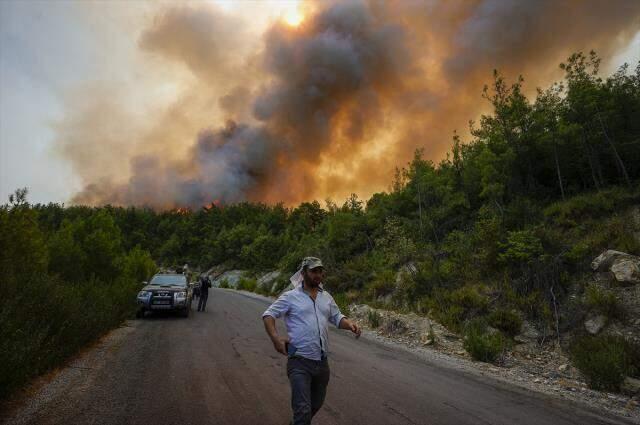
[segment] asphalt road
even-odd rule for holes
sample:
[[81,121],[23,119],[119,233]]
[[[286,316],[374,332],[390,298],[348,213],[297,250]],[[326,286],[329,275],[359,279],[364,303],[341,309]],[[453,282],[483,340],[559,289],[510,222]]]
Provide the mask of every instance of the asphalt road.
[[[290,417],[289,389],[285,371],[286,358],[275,352],[263,329],[260,317],[268,303],[231,291],[212,289],[208,309],[204,314],[193,311],[189,319],[159,315],[135,321],[74,361],[48,384],[4,418],[4,423],[27,424],[287,424]],[[364,338],[357,340],[348,332],[331,331],[331,379],[325,404],[314,420],[314,424],[475,424],[515,424],[558,425],[621,424],[630,422],[601,415],[566,401],[545,396],[423,360],[407,352],[390,348]]]

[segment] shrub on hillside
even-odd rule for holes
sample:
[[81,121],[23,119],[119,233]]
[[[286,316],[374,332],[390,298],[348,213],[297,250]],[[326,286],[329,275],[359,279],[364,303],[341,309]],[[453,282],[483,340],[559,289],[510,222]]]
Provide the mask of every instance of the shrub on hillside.
[[385,222],[382,234],[375,241],[375,245],[378,250],[383,253],[390,266],[394,267],[408,262],[414,259],[417,252],[417,247],[409,232],[405,227],[400,219],[396,217],[389,217]]
[[499,254],[499,259],[503,262],[509,265],[516,265],[520,266],[524,263],[530,263],[542,255],[544,251],[540,239],[530,230],[508,232],[507,242],[502,244],[503,252]]
[[393,292],[395,288],[395,273],[391,270],[386,270],[376,275],[372,282],[369,283],[366,288],[369,296],[373,299],[385,296]]
[[545,208],[543,212],[546,217],[563,226],[567,226],[572,227],[588,218],[594,218],[605,217],[617,210],[634,202],[634,196],[627,190],[620,188],[615,188],[579,195],[571,198],[565,201],[554,203]]
[[476,286],[467,285],[452,291],[444,289],[440,289],[434,292],[433,296],[429,298],[429,306],[436,319],[451,330],[460,331],[463,323],[467,320],[485,313],[489,303],[488,298],[480,292],[480,288]]
[[382,323],[382,318],[380,314],[375,310],[370,310],[367,314],[367,319],[370,327],[375,329],[376,328],[380,327]]
[[250,278],[244,278],[244,277],[239,280],[237,287],[238,290],[243,290],[251,292],[255,291],[257,286],[257,282],[256,279]]
[[458,305],[444,305],[434,310],[433,310],[438,321],[439,321],[445,326],[449,329],[457,332],[460,331],[461,326],[464,321],[465,315],[465,309]]
[[33,274],[26,275],[20,279],[3,280],[3,296],[0,302],[0,354],[0,400],[30,380],[29,379],[57,366],[84,346],[118,325],[125,319],[132,316],[135,309],[135,296],[140,286],[131,280],[121,279],[111,283],[95,280],[79,283],[65,283],[54,277]]
[[26,383],[29,379],[57,366],[80,349],[133,315],[136,294],[140,288],[140,281],[150,275],[155,267],[147,252],[136,248],[126,253],[119,242],[120,232],[106,211],[97,212],[91,217],[80,217],[61,225],[60,230],[44,235],[38,226],[37,219],[40,212],[26,204],[26,190],[20,190],[12,197],[8,206],[0,206],[0,271],[2,282],[2,296],[0,302],[0,399]]
[[504,309],[498,309],[491,312],[488,317],[488,323],[493,327],[503,332],[508,336],[513,337],[519,333],[522,325],[522,320],[516,312]]
[[585,241],[579,241],[571,246],[563,255],[563,258],[570,264],[577,266],[584,264],[591,259],[594,249]]
[[622,319],[624,315],[623,307],[612,292],[601,288],[595,285],[590,285],[587,289],[585,295],[585,302],[588,308],[592,311],[612,319],[615,318]]
[[11,205],[0,205],[0,254],[0,269],[3,281],[11,276],[20,276],[32,273],[46,273],[49,264],[48,252],[45,241],[45,236],[38,226],[37,213],[30,208],[26,201],[27,189],[20,189],[10,197]]
[[626,376],[638,376],[640,372],[640,347],[619,336],[601,335],[597,336],[582,336],[575,339],[570,346],[570,352],[573,363],[587,378],[591,388],[600,390],[619,391],[620,387]]
[[601,247],[602,249],[611,247],[615,247],[615,249],[621,251],[634,255],[640,255],[640,239],[635,236],[640,232],[640,221],[634,217],[634,210],[628,210],[621,214],[612,216],[610,220],[606,221],[602,232],[602,236],[608,235],[609,236],[605,243],[607,245]]
[[141,249],[139,246],[136,246],[123,257],[121,261],[121,266],[123,275],[129,277],[135,282],[141,282],[147,280],[157,270],[157,266],[151,257],[149,252]]
[[250,270],[269,270],[275,267],[283,254],[283,242],[282,237],[276,236],[266,230],[264,226],[257,230],[258,235],[253,239],[251,243],[241,248],[240,257],[242,264],[249,265]]
[[289,278],[283,277],[279,277],[273,284],[271,289],[271,293],[275,295],[278,295],[284,291],[290,283]]
[[327,275],[325,283],[328,289],[335,292],[345,292],[351,290],[362,290],[370,282],[377,277],[383,275],[385,270],[382,255],[378,254],[369,254],[359,255],[349,259],[340,266],[333,268],[329,267],[325,259],[325,264],[330,271]]
[[263,285],[256,285],[256,287],[254,291],[256,293],[265,296],[269,296],[270,294],[269,290]]
[[468,323],[465,328],[464,337],[464,349],[476,360],[493,363],[500,359],[503,355],[507,347],[506,341],[503,335],[499,332],[491,334],[487,332],[487,327],[485,322],[479,320],[475,320]]
[[345,293],[338,293],[332,295],[336,303],[342,314],[346,315],[344,316],[349,316],[350,314],[349,302]]
[[598,255],[605,249],[614,249],[636,255],[640,255],[640,241],[634,236],[640,229],[635,220],[632,211],[627,211],[621,214],[615,214],[599,221],[583,221],[581,226],[570,229],[569,235],[559,235],[564,241],[568,238],[571,242],[569,250],[564,253],[563,258],[573,265],[583,268],[588,267],[594,257]]
[[450,303],[460,306],[467,310],[474,310],[481,311],[486,309],[488,305],[488,298],[484,295],[480,293],[480,288],[473,286],[469,286],[467,285],[455,290],[451,292],[447,298]]

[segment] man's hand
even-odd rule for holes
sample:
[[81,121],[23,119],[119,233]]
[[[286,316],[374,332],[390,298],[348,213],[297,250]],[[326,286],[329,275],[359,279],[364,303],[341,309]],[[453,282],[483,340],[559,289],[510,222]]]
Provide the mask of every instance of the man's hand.
[[344,329],[349,330],[356,335],[356,339],[360,337],[362,331],[359,325],[356,323],[346,318],[343,318],[340,323],[339,329]]
[[360,327],[357,323],[353,322],[351,322],[351,326],[350,330],[356,335],[356,338],[359,338],[361,334],[362,331]]
[[276,337],[272,339],[273,344],[276,351],[284,355],[288,355],[286,348],[286,343],[290,342],[289,341],[289,338],[281,337],[276,336]]

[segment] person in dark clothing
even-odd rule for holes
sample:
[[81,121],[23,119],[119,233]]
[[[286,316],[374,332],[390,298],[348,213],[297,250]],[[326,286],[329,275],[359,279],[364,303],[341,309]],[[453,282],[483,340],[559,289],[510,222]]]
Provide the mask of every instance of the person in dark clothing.
[[211,281],[209,277],[203,275],[200,279],[200,293],[197,311],[205,311],[207,301],[208,297],[208,289],[212,287]]
[[198,281],[196,285],[194,285],[193,291],[193,295],[194,299],[196,299],[200,297],[201,284],[201,279],[198,279]]

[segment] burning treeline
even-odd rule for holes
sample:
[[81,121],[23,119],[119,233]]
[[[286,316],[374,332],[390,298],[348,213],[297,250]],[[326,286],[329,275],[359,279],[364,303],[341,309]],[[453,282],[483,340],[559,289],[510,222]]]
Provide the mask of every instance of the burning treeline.
[[[294,204],[305,200],[343,197],[354,191],[366,196],[389,185],[394,167],[407,161],[417,147],[424,147],[426,156],[437,161],[450,147],[453,130],[465,131],[469,122],[487,107],[479,95],[495,67],[512,79],[523,73],[530,91],[558,76],[557,64],[573,51],[595,49],[608,58],[630,40],[640,25],[640,1],[545,1],[531,2],[488,0],[484,1],[323,2],[302,4],[305,17],[296,27],[280,21],[273,22],[259,40],[242,29],[243,22],[207,4],[172,6],[161,9],[137,39],[141,54],[182,67],[190,74],[171,104],[157,107],[125,136],[111,130],[119,100],[104,89],[82,103],[85,107],[72,109],[57,128],[61,148],[86,186],[72,201],[91,204],[145,205],[157,208],[200,207],[219,199],[222,204],[246,200]],[[127,126],[128,117],[121,117],[118,125]]]

